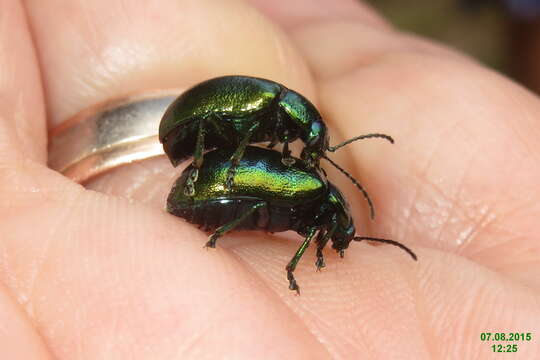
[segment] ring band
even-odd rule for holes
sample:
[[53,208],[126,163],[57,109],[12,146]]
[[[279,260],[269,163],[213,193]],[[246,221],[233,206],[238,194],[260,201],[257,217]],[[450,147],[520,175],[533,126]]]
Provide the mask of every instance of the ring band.
[[158,131],[161,118],[166,109],[179,94],[178,90],[155,91],[106,102],[84,110],[51,131],[49,135],[49,154],[48,165],[78,183],[82,183],[106,171],[122,165],[164,154],[162,146],[158,139]]

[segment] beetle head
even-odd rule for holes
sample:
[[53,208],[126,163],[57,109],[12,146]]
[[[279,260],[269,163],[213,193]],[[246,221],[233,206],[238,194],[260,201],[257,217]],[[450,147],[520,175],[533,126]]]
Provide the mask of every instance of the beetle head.
[[343,257],[343,253],[345,249],[347,249],[350,243],[354,239],[355,231],[355,226],[351,223],[349,227],[345,228],[339,227],[338,228],[332,237],[332,248],[341,255],[339,256]]
[[331,205],[332,213],[330,219],[337,228],[331,238],[332,242],[332,247],[342,255],[342,251],[349,247],[349,243],[354,239],[355,231],[355,227],[350,212],[349,206],[342,194],[333,184],[329,184],[329,195],[328,200]]
[[329,141],[326,126],[319,112],[316,108],[308,99],[296,92],[291,90],[286,90],[281,96],[279,103],[281,110],[288,122],[305,144],[305,148],[300,157],[309,165],[312,166],[318,165],[320,157],[323,155],[329,146]]
[[301,159],[310,167],[318,167],[321,157],[325,156],[325,152],[328,147],[329,142],[327,132],[325,127],[321,127],[322,122],[314,122],[311,127],[312,129],[307,137],[306,141],[306,145],[301,153]]

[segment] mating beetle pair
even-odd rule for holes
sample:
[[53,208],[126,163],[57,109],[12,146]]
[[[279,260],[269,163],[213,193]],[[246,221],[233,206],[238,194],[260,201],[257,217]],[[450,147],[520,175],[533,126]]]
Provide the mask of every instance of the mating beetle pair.
[[350,178],[363,194],[369,204],[371,217],[374,217],[373,205],[366,191],[349,174],[326,157],[326,151],[332,152],[354,141],[367,138],[383,138],[393,143],[393,139],[388,135],[380,134],[371,134],[358,136],[333,147],[329,146],[329,140],[327,128],[320,114],[313,104],[303,96],[275,82],[258,78],[243,76],[224,76],[205,81],[186,91],[169,106],[160,123],[159,138],[163,145],[165,152],[174,166],[191,156],[194,157],[191,173],[187,180],[186,195],[194,195],[193,183],[197,180],[199,170],[203,163],[204,150],[216,148],[235,148],[235,152],[231,155],[231,162],[226,181],[226,186],[231,188],[237,167],[247,145],[252,143],[269,142],[268,148],[272,148],[278,143],[283,143],[283,162],[290,164],[292,160],[288,144],[299,138],[305,145],[300,158],[310,167],[319,167],[320,158],[324,158]]
[[[198,225],[206,231],[215,231],[207,242],[206,247],[215,247],[216,239],[232,229],[257,229],[273,232],[293,230],[306,238],[286,268],[290,289],[300,292],[292,271],[316,234],[317,247],[317,268],[325,267],[322,250],[328,241],[332,240],[332,246],[342,257],[351,240],[371,240],[395,245],[406,251],[416,260],[416,255],[404,245],[392,240],[355,236],[355,230],[348,205],[339,190],[326,180],[319,165],[320,158],[324,158],[350,178],[366,197],[373,217],[373,207],[367,193],[355,179],[326,156],[325,151],[333,151],[353,141],[365,138],[378,137],[394,142],[388,135],[372,134],[356,137],[334,147],[329,146],[327,128],[315,106],[301,95],[273,81],[243,76],[225,76],[203,82],[185,92],[167,109],[160,124],[159,137],[171,162],[175,165],[191,156],[195,158],[177,181],[167,199],[167,211]],[[299,138],[306,144],[299,159],[292,158],[287,144]],[[284,144],[282,152],[254,147],[248,144],[270,141],[269,149],[280,143]],[[218,149],[204,154],[204,150],[214,149]]]

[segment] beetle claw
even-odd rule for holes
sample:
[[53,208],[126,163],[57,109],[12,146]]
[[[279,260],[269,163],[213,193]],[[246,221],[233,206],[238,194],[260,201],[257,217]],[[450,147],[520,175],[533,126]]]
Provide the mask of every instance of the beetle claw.
[[286,165],[287,166],[292,166],[297,161],[293,158],[289,157],[283,157],[281,160],[282,164]]
[[193,168],[189,176],[191,180],[193,183],[197,181],[199,172],[199,169],[197,168]]
[[295,291],[296,291],[297,295],[300,295],[300,291],[298,286],[295,280],[293,279],[294,280],[290,281],[289,288],[290,290]]
[[186,184],[184,190],[184,194],[187,196],[194,196],[195,192],[194,185],[189,177],[188,180],[187,179]]
[[215,248],[216,247],[216,243],[217,237],[216,237],[213,235],[212,234],[209,238],[209,239],[204,246],[205,249],[211,248]]
[[289,268],[289,264],[287,267],[287,278],[289,281],[289,289],[293,291],[296,291],[297,295],[300,295],[300,291],[291,269]]
[[317,268],[317,271],[321,271],[322,268],[326,267],[326,265],[324,261],[324,258],[320,257],[319,259],[318,257],[315,264]]

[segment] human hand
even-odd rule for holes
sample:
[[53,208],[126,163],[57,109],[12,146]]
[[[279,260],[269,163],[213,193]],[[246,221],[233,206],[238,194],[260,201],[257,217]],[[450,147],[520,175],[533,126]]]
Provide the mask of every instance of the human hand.
[[[119,1],[26,1],[24,5],[14,0],[0,3],[0,141],[0,325],[0,348],[5,359],[78,358],[311,358],[492,358],[492,343],[479,341],[481,332],[532,332],[531,342],[519,342],[516,358],[531,359],[540,354],[540,246],[538,225],[540,172],[538,143],[540,99],[507,79],[446,48],[395,31],[368,8],[353,1],[240,2],[198,1],[127,2]],[[393,135],[396,145],[372,140],[351,145],[331,155],[369,190],[379,216],[369,223],[364,199],[345,177],[329,168],[329,178],[343,190],[352,206],[359,235],[386,237],[403,242],[418,254],[418,263],[391,245],[377,247],[352,243],[343,260],[328,248],[326,268],[317,274],[313,249],[307,250],[295,274],[303,293],[299,297],[287,289],[284,267],[300,243],[300,238],[251,232],[226,235],[214,251],[202,251],[207,235],[163,210],[166,195],[178,173],[164,157],[122,167],[91,182],[86,190],[46,167],[46,131],[82,109],[110,98],[157,88],[186,87],[202,80],[225,74],[254,75],[278,81],[314,100],[329,125],[332,145],[354,135],[377,132]]]

